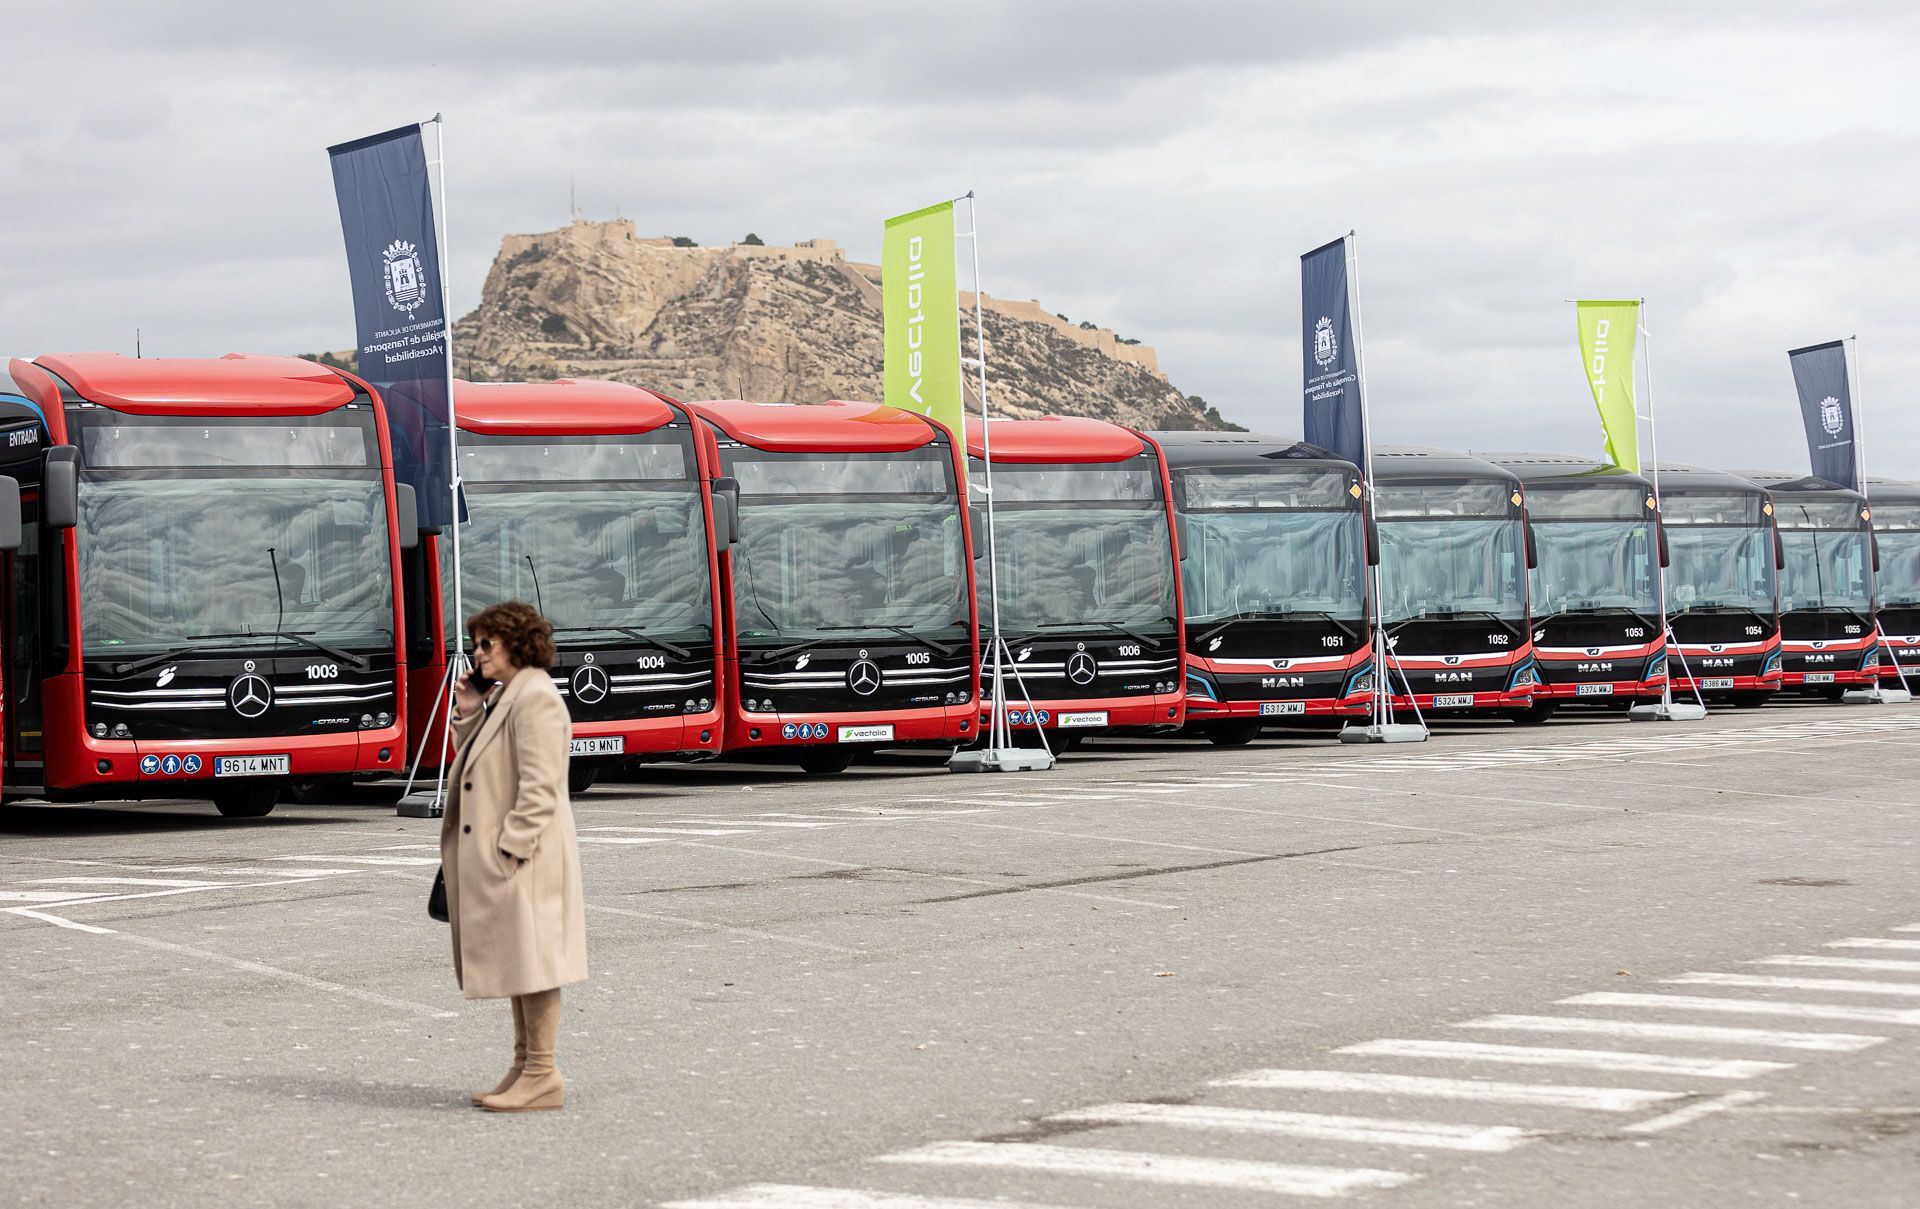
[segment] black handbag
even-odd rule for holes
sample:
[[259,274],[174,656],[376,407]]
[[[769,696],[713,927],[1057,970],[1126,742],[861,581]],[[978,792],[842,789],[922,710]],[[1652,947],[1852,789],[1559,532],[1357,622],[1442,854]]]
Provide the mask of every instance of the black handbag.
[[447,893],[443,867],[437,872],[429,897],[427,908],[428,914],[432,919],[445,923],[450,922]]

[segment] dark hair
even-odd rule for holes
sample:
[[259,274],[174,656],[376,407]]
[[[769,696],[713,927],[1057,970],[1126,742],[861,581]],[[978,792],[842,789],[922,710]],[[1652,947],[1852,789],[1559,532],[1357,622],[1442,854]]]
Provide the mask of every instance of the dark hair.
[[556,657],[552,623],[529,604],[519,601],[508,601],[486,607],[469,619],[466,628],[470,639],[482,633],[496,640],[514,664],[520,667],[549,669]]

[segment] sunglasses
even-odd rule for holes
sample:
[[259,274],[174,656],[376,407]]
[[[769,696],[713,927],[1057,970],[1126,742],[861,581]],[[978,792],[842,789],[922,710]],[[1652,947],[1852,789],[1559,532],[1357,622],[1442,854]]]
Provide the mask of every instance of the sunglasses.
[[480,653],[490,653],[497,645],[497,640],[491,637],[482,637],[475,639],[475,650]]

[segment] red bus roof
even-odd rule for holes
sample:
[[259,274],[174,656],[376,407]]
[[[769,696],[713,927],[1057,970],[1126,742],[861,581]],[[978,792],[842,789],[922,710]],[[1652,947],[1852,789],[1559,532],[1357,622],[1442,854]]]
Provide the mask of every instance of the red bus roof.
[[357,386],[329,367],[295,357],[231,354],[215,359],[136,359],[113,353],[45,354],[31,363],[65,380],[83,399],[132,414],[189,414],[258,413],[290,415],[318,415],[354,400]]
[[[1144,439],[1132,429],[1105,421],[1081,417],[1050,416],[1032,420],[993,419],[991,433],[994,462],[1024,463],[1115,462],[1137,455],[1150,448]],[[981,420],[974,416],[967,416],[967,439],[970,456],[984,457]]]
[[729,400],[688,403],[688,408],[734,439],[758,448],[779,452],[800,452],[826,450],[905,451],[929,445],[939,432],[934,425],[916,413],[877,404],[834,400],[819,404],[775,404]]
[[455,408],[461,430],[482,434],[560,435],[565,434],[631,434],[652,431],[674,420],[675,412],[662,397],[640,388],[618,382],[562,379],[549,383],[475,383],[455,380]]

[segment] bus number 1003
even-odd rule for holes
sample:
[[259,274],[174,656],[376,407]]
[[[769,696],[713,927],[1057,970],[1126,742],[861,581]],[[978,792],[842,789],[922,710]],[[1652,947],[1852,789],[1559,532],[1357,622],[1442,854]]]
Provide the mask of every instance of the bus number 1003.
[[337,679],[339,674],[339,667],[335,664],[308,664],[305,669],[308,679]]

